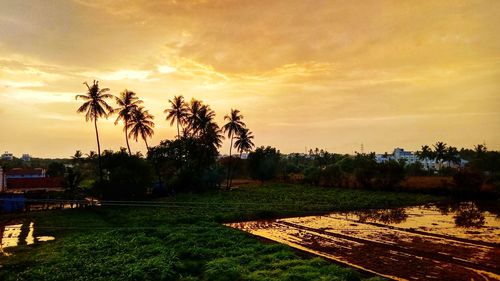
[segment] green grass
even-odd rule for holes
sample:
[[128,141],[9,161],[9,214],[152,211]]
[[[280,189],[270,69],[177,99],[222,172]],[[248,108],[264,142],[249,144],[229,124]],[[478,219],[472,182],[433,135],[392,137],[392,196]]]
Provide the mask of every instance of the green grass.
[[[35,235],[53,235],[57,240],[34,245],[11,248],[13,255],[8,257],[0,257],[0,280],[359,280],[368,278],[352,269],[337,265],[325,260],[300,253],[287,246],[263,241],[246,233],[226,227],[220,223],[247,220],[321,213],[330,211],[388,207],[419,204],[440,200],[440,198],[428,195],[319,188],[273,184],[259,187],[247,187],[235,190],[196,194],[184,194],[160,200],[162,207],[102,207],[87,209],[41,212],[17,215],[19,219],[35,222]],[[172,207],[174,203],[180,207]],[[8,217],[3,215],[0,220]]]

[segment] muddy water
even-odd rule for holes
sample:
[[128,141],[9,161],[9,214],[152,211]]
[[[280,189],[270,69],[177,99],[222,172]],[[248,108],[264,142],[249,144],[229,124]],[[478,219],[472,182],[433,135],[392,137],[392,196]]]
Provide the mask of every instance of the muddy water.
[[35,236],[35,226],[34,222],[23,223],[8,222],[6,223],[0,224],[0,255],[10,256],[9,249],[21,245],[31,245],[36,243],[54,240],[55,238],[51,236]]
[[229,226],[321,256],[370,272],[393,279],[410,280],[500,280],[500,217],[497,212],[499,208],[484,209],[471,202],[449,205],[431,205],[406,208],[329,214],[321,216],[313,216],[281,219],[269,221],[256,221],[227,224]]

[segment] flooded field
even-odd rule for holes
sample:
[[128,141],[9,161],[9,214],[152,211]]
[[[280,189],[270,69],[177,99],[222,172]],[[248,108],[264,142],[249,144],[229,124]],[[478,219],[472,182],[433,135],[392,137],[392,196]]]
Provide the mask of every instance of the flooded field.
[[254,221],[228,224],[228,226],[242,230],[267,239],[286,244],[298,249],[392,279],[409,280],[500,280],[500,219],[498,206],[488,208],[480,207],[471,201],[448,205],[430,205],[398,209],[374,210],[280,219],[268,221]]
[[0,223],[0,234],[3,236],[0,236],[0,255],[5,255],[10,256],[9,248],[15,247],[21,245],[31,245],[36,243],[54,240],[55,238],[51,236],[35,236],[35,226],[34,222],[24,223],[6,222],[8,223]]

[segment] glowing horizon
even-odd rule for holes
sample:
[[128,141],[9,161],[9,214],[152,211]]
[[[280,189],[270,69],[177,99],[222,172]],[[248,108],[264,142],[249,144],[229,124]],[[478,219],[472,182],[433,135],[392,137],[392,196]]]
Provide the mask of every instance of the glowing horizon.
[[[470,147],[485,142],[489,150],[500,150],[500,2],[496,1],[347,1],[136,1],[129,0],[69,1],[0,1],[0,133],[0,152],[9,151],[18,157],[25,152],[37,157],[70,157],[76,150],[97,151],[93,126],[76,113],[79,103],[74,97],[85,92],[84,81],[98,80],[116,96],[125,89],[135,91],[155,118],[155,135],[149,143],[156,146],[160,140],[176,136],[176,126],[170,127],[163,112],[175,94],[202,100],[216,110],[219,126],[232,107],[241,110],[258,146],[270,144],[285,153],[304,152],[305,148],[322,148],[331,152],[348,153],[359,150],[362,142],[366,151],[389,152],[396,146],[416,151],[422,145],[442,141],[457,147]],[[121,125],[114,126],[114,117],[99,121],[102,148],[115,150],[125,146]],[[131,141],[132,150],[145,152],[144,143]],[[219,152],[228,153],[227,140]]]

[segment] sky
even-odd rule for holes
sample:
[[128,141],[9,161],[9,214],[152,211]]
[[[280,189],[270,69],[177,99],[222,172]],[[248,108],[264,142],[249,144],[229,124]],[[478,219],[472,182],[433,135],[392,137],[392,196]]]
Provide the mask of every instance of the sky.
[[[443,141],[456,147],[471,147],[484,142],[490,150],[500,149],[500,6],[497,0],[473,1],[327,0],[241,1],[87,0],[0,0],[0,152],[9,151],[18,156],[26,152],[36,157],[69,157],[77,151],[97,150],[93,125],[75,111],[82,101],[75,101],[75,95],[87,92],[83,82],[96,79],[115,96],[125,89],[135,91],[155,118],[155,133],[150,145],[176,136],[176,127],[170,127],[163,112],[174,95],[182,95],[188,100],[194,97],[203,101],[216,111],[219,125],[233,107],[240,110],[249,129],[254,133],[256,146],[271,145],[286,153],[317,147],[333,152],[352,153],[363,145],[365,151],[390,152],[395,146],[417,151],[422,145]],[[102,147],[115,150],[126,144],[121,125],[114,126],[115,117],[98,121]],[[131,141],[132,150],[145,152],[144,143]],[[220,152],[226,154],[229,147],[227,140]]]

